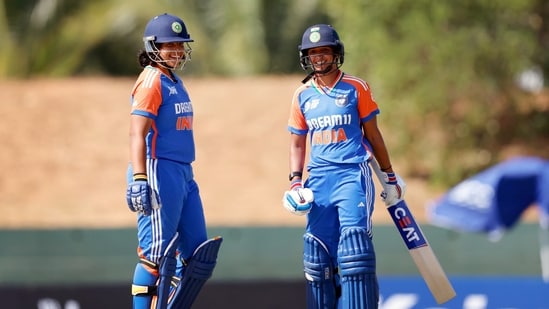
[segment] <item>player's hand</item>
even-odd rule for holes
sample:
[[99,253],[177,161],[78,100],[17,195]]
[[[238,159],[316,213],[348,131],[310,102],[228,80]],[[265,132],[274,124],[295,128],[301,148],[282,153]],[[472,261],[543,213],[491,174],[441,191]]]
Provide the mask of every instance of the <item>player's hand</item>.
[[126,198],[129,209],[134,212],[139,212],[146,216],[150,215],[152,210],[160,207],[160,203],[158,194],[151,188],[146,180],[137,180],[129,183],[127,189],[126,194]]
[[391,206],[394,205],[404,198],[404,196],[406,189],[406,184],[400,176],[395,173],[388,173],[382,172],[384,182],[383,187],[383,191],[380,196],[387,206]]
[[314,198],[313,193],[310,189],[302,187],[301,181],[292,183],[290,190],[285,191],[283,199],[283,205],[290,213],[301,216],[306,214],[310,212]]

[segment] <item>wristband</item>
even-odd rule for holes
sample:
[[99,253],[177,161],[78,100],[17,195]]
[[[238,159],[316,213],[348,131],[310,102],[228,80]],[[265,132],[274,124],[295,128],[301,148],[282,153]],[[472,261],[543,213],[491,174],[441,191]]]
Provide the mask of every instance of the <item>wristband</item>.
[[133,176],[133,180],[135,181],[144,180],[142,181],[147,181],[147,174],[145,173],[134,173]]
[[290,186],[290,190],[295,190],[293,189],[301,188],[302,186],[301,180],[295,180],[297,181],[292,181]]
[[294,171],[296,172],[291,172],[289,175],[289,180],[292,181],[294,177],[300,177],[301,179],[302,175],[302,172]]
[[396,176],[396,174],[394,173],[386,173],[387,175],[387,180],[388,178],[387,184],[389,184],[396,185],[398,182]]

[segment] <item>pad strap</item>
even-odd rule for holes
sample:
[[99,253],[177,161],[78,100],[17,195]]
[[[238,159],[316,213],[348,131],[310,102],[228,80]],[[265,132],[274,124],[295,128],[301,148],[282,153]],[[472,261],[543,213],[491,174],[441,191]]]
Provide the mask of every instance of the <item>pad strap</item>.
[[[157,285],[145,285],[135,284],[136,283],[132,284],[131,293],[134,296],[138,295],[143,296],[153,296],[157,295]],[[139,263],[144,265],[146,270],[147,269],[151,270],[157,273],[158,269],[158,264],[143,258],[139,258]]]
[[158,269],[159,277],[158,281],[157,296],[157,302],[156,309],[164,309],[168,308],[169,296],[171,288],[172,278],[175,273],[177,265],[176,254],[176,245],[179,234],[176,232],[174,236],[168,245],[160,261]]
[[148,286],[132,284],[131,294],[134,296],[139,295],[145,295],[152,296],[157,294],[157,286]]

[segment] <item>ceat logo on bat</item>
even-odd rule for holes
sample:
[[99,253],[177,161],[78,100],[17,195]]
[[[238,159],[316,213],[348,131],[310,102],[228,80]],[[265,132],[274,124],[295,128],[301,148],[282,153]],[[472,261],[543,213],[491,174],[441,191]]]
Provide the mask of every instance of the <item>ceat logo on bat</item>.
[[400,202],[388,208],[389,212],[403,239],[409,249],[413,249],[427,245],[425,238],[416,222],[404,201],[400,201]]

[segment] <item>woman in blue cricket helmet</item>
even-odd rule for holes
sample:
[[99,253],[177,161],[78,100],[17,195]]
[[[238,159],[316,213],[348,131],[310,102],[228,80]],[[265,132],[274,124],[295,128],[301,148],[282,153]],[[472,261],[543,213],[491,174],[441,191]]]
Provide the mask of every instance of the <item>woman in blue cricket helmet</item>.
[[153,64],[159,65],[168,69],[183,68],[187,61],[191,61],[191,54],[192,50],[189,43],[194,41],[190,36],[184,22],[179,17],[165,13],[161,15],[156,16],[148,22],[145,28],[143,39],[144,44],[144,48],[139,55],[139,62],[142,67]]
[[[324,75],[332,72],[340,68],[344,61],[344,45],[335,29],[331,26],[326,24],[317,24],[307,28],[302,37],[302,41],[298,48],[299,48],[300,63],[302,68],[309,73],[305,81],[309,79],[314,75]],[[332,62],[324,64],[323,69],[319,69],[318,65],[312,62],[309,54],[309,50],[320,47],[331,47],[334,56]]]
[[[309,75],[293,94],[288,121],[289,141],[289,189],[283,194],[283,206],[293,214],[307,215],[303,242],[303,266],[306,282],[306,308],[334,308],[377,309],[379,305],[379,289],[376,270],[376,253],[374,249],[372,219],[375,201],[375,186],[369,162],[377,162],[383,190],[381,196],[387,207],[394,207],[402,201],[406,187],[404,181],[394,172],[387,147],[377,123],[377,116],[380,111],[369,84],[363,79],[343,72],[340,68],[344,61],[344,47],[337,32],[328,24],[317,24],[305,29],[299,49],[301,66]],[[308,174],[304,179],[304,170]]]
[[139,61],[143,69],[135,82],[131,92],[131,110],[129,122],[129,164],[127,174],[126,200],[130,210],[136,213],[139,260],[136,264],[131,289],[134,309],[144,309],[191,308],[201,289],[213,272],[222,238],[218,237],[208,239],[204,212],[198,184],[194,178],[193,164],[196,158],[194,135],[194,118],[193,103],[182,79],[174,70],[189,61],[191,51],[189,44],[192,40],[183,21],[178,17],[163,13],[151,19],[146,26],[143,37],[144,48],[139,55]]

